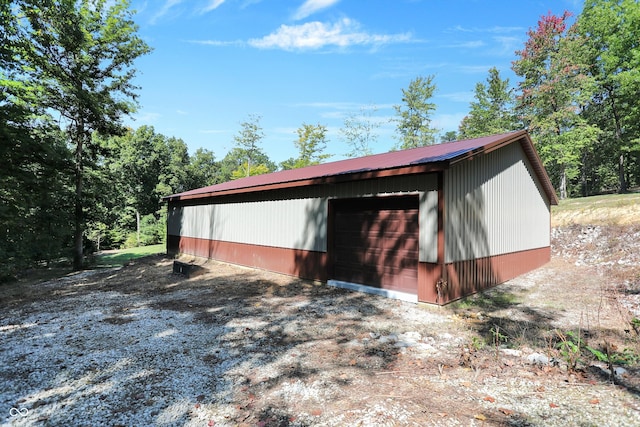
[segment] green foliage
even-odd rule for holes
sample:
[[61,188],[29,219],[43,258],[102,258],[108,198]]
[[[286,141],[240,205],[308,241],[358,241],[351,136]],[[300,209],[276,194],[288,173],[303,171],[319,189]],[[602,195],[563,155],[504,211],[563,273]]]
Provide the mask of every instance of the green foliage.
[[270,173],[271,171],[267,165],[261,164],[254,165],[250,167],[247,162],[243,162],[237,169],[233,171],[231,175],[231,179],[238,179],[242,178],[247,177],[246,172],[247,170],[251,171],[249,176],[253,176],[260,175]]
[[509,79],[502,80],[497,68],[493,67],[489,70],[488,84],[478,83],[475,89],[475,99],[470,105],[470,113],[461,122],[459,128],[459,137],[466,139],[508,132],[520,129],[522,125],[518,122],[515,110],[515,96],[509,84]]
[[[248,166],[247,162],[246,153],[238,147],[233,147],[226,155],[218,165],[218,170],[216,180],[217,183],[224,182],[234,179],[245,177]],[[253,163],[251,174],[259,174],[276,171],[277,165],[269,159],[267,155],[258,147],[253,154]]]
[[185,188],[188,190],[212,185],[216,183],[219,175],[218,164],[215,160],[214,153],[208,150],[199,147],[194,154],[190,158],[186,176]]
[[499,354],[500,344],[508,342],[508,336],[503,333],[498,325],[493,325],[491,329],[490,328],[490,332],[492,339],[492,343],[495,349],[495,353],[496,359]]
[[640,358],[637,352],[630,348],[625,348],[621,351],[618,351],[615,346],[604,340],[602,347],[598,348],[589,345],[581,337],[580,332],[567,331],[566,333],[556,330],[555,332],[559,340],[556,345],[561,356],[570,370],[575,370],[582,359],[584,355],[595,359],[608,365],[609,369],[613,372],[614,365],[627,365],[637,364]]
[[[166,207],[161,207],[161,198],[173,194],[190,189],[192,185],[201,186],[206,185],[205,180],[215,176],[216,170],[213,153],[203,150],[198,151],[196,156],[190,157],[185,143],[180,139],[159,134],[150,126],[143,126],[135,130],[128,130],[124,135],[107,138],[94,136],[104,153],[104,157],[99,161],[101,173],[95,184],[102,190],[94,196],[94,207],[92,211],[102,223],[111,225],[109,231],[104,234],[104,247],[108,248],[129,247],[152,244],[164,241],[166,232]],[[88,235],[96,237],[95,226],[88,229]],[[190,172],[205,169],[194,176]]]
[[559,339],[557,346],[560,354],[567,365],[570,371],[575,371],[580,360],[582,341],[579,333],[577,334],[571,331],[564,333],[560,331],[556,330],[556,333]]
[[470,346],[476,351],[478,351],[484,348],[485,346],[485,341],[477,336],[473,336],[471,342]]
[[345,118],[343,127],[339,130],[341,137],[351,149],[346,155],[348,157],[359,157],[374,154],[370,145],[377,141],[378,136],[374,131],[381,126],[381,123],[374,120],[373,115],[378,109],[374,106],[360,108],[359,114],[351,113]]
[[577,32],[585,39],[586,61],[589,66],[589,74],[595,79],[594,96],[585,111],[585,117],[602,131],[600,143],[602,152],[606,152],[606,157],[595,159],[598,163],[605,162],[616,171],[618,181],[617,185],[620,192],[626,192],[629,185],[640,183],[639,170],[631,167],[637,161],[640,150],[639,134],[640,130],[640,111],[637,107],[637,94],[640,90],[640,57],[637,53],[640,48],[640,3],[633,0],[587,0],[577,22]]
[[451,142],[456,141],[463,138],[463,136],[455,131],[449,131],[447,132],[441,136],[441,142]]
[[22,70],[29,73],[28,77],[38,83],[41,106],[58,114],[61,118],[60,124],[69,144],[73,147],[74,229],[74,268],[81,268],[83,261],[83,236],[87,221],[85,214],[86,201],[85,188],[86,168],[91,167],[98,155],[97,147],[92,141],[92,133],[97,132],[107,135],[117,134],[122,130],[121,119],[135,110],[134,97],[136,87],[131,83],[136,71],[132,66],[134,59],[151,51],[148,46],[136,34],[137,28],[126,0],[119,0],[111,2],[86,0],[73,1],[59,0],[24,0],[15,4],[19,15],[24,18],[20,22],[22,44],[19,58],[24,61]]
[[259,144],[265,136],[260,125],[261,116],[253,114],[250,114],[248,119],[241,123],[241,128],[237,135],[234,137],[234,141],[239,152],[243,158],[239,165],[245,168],[242,176],[252,176],[251,169],[260,164],[257,159],[260,153]]
[[569,25],[570,14],[566,12],[560,16],[549,15],[541,17],[537,27],[529,31],[529,38],[513,64],[513,70],[523,79],[519,84],[518,111],[530,131],[544,164],[562,199],[571,196],[585,196],[615,189],[624,193],[631,186],[640,184],[640,111],[637,107],[637,94],[640,90],[640,56],[636,54],[640,49],[640,3],[634,0],[588,0],[573,25]]
[[519,84],[521,93],[518,99],[518,109],[529,129],[543,161],[551,175],[562,199],[568,197],[568,187],[571,180],[584,175],[581,170],[583,156],[590,152],[598,140],[599,134],[598,128],[587,122],[581,112],[592,95],[594,82],[588,73],[589,65],[586,60],[585,38],[567,24],[570,13],[566,12],[561,16],[548,15],[541,18],[536,29],[529,31],[529,37],[523,50],[517,52],[518,58],[513,64],[513,70],[524,79]]
[[436,140],[437,129],[431,127],[431,116],[436,109],[436,105],[430,101],[434,94],[436,87],[433,81],[435,76],[431,75],[426,77],[420,76],[411,81],[408,89],[403,89],[402,105],[395,105],[397,129],[399,141],[395,148],[401,150],[425,146],[434,144]]
[[3,3],[0,7],[1,28],[0,69],[0,153],[3,163],[0,173],[0,225],[0,281],[10,280],[21,270],[38,265],[47,265],[67,256],[67,243],[72,234],[72,198],[69,170],[72,158],[63,138],[52,119],[37,102],[39,90],[38,83],[29,79],[20,71],[20,64],[14,61],[14,57],[21,49],[22,44],[8,4]]
[[294,169],[319,164],[324,160],[331,156],[324,153],[327,141],[326,136],[327,130],[326,126],[318,124],[316,125],[303,124],[300,128],[297,129],[298,138],[294,143],[299,153],[298,158],[295,159],[291,158],[281,164],[282,169]]

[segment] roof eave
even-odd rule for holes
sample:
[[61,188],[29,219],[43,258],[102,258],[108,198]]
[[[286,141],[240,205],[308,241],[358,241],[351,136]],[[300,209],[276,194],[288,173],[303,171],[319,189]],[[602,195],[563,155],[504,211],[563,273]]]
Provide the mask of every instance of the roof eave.
[[248,187],[211,192],[183,195],[175,195],[163,197],[161,201],[168,202],[173,202],[223,196],[227,195],[249,193],[259,191],[266,191],[314,185],[333,184],[357,180],[370,179],[400,175],[407,175],[438,172],[450,167],[450,161],[441,161],[422,164],[407,165],[406,166],[338,174],[308,179],[275,183]]
[[555,190],[539,156],[527,131],[523,130],[509,135],[501,139],[463,154],[451,160],[451,166],[461,161],[470,160],[479,155],[484,155],[517,141],[519,141],[537,176],[551,205],[558,205],[559,202]]

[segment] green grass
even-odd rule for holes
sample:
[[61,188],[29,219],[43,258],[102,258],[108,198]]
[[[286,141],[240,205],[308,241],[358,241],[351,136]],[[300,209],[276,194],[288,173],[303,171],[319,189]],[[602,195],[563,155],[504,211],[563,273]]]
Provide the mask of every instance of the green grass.
[[585,197],[561,200],[558,206],[552,206],[552,213],[557,213],[576,210],[580,210],[600,208],[618,208],[640,204],[640,193],[630,193],[626,194],[614,194]]
[[558,206],[552,206],[552,226],[559,226],[572,224],[593,225],[620,225],[636,223],[640,222],[638,212],[640,209],[640,191],[626,194],[611,194],[561,200]]
[[97,255],[95,259],[96,263],[96,267],[104,267],[121,266],[132,260],[152,255],[161,254],[165,253],[166,248],[164,244],[160,244],[154,245],[132,248],[114,251]]

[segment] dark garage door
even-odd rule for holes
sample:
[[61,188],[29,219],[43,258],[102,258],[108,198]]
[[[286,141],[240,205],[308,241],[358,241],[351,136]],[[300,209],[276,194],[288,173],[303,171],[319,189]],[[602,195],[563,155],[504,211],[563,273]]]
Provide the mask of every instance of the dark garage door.
[[332,249],[331,257],[333,268],[333,279],[391,290],[417,294],[417,278],[419,246],[418,196],[410,197],[397,197],[339,200],[332,201],[333,220]]

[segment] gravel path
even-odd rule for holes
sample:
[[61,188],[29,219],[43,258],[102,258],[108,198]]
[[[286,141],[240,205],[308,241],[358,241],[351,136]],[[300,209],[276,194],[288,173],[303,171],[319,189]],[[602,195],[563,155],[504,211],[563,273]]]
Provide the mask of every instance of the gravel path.
[[[532,318],[531,305],[516,303],[474,314],[462,309],[425,307],[305,282],[285,276],[212,262],[206,263],[205,274],[191,279],[171,274],[171,260],[153,256],[118,270],[88,272],[27,287],[1,288],[0,307],[0,426],[237,426],[359,426],[382,425],[629,426],[640,425],[640,383],[637,370],[628,366],[620,372],[618,386],[610,383],[603,366],[588,366],[576,373],[568,372],[561,360],[544,360],[545,350],[521,343],[516,350],[478,346],[478,332],[497,324],[499,318]],[[579,266],[557,261],[498,289],[524,297],[549,284],[558,270],[574,265],[580,275]],[[543,306],[547,314],[558,320],[562,311]]]

